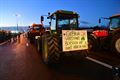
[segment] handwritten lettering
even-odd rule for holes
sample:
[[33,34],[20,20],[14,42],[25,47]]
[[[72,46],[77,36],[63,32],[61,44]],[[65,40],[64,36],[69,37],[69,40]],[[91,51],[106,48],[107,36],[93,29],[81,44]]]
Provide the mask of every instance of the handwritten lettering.
[[87,31],[80,30],[82,31],[78,30],[63,30],[62,33],[62,39],[63,43],[62,41],[63,45],[63,51],[71,51],[78,50],[87,49],[88,48],[87,37]]

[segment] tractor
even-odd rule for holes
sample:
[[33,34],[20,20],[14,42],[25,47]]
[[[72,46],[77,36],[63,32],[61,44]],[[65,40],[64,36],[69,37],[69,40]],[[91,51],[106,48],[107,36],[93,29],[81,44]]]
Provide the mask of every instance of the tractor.
[[114,53],[117,53],[120,57],[120,14],[116,14],[118,15],[114,15],[108,18],[103,17],[99,19],[99,23],[101,23],[101,19],[105,19],[109,20],[109,25],[105,28],[101,28],[103,27],[100,28],[99,26],[99,29],[94,30],[91,35],[89,41],[89,43],[90,47],[91,45],[90,50],[99,50],[103,49],[106,50],[110,50]]
[[[79,16],[76,12],[64,10],[58,10],[53,13],[52,14],[48,13],[48,17],[46,18],[50,20],[49,25],[50,23],[50,28],[47,28],[44,33],[44,34],[39,37],[37,43],[40,54],[41,52],[42,59],[45,64],[58,63],[59,63],[60,59],[61,59],[62,55],[67,54],[77,53],[82,54],[82,53],[78,52],[81,51],[86,52],[86,51],[88,48],[87,35],[87,31],[85,30],[79,30],[79,26],[78,22],[79,22],[78,20]],[[44,24],[42,23],[44,20],[44,16],[41,16],[41,23]],[[83,54],[82,57],[85,54],[84,52]]]
[[33,25],[29,26],[28,36],[28,40],[29,39],[31,43],[34,43],[36,38],[38,37],[36,36],[39,36],[43,34],[45,30],[42,24],[31,24]]

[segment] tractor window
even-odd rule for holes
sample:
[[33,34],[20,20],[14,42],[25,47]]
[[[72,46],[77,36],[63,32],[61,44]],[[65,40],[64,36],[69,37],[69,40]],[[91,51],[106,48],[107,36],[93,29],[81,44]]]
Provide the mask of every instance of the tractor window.
[[110,27],[111,29],[115,29],[119,27],[120,27],[120,17],[115,18],[117,17],[113,18],[112,18],[110,22]]
[[56,30],[56,16],[54,15],[51,19],[51,30]]
[[34,27],[34,30],[39,30],[40,28],[41,27],[38,26]]
[[58,29],[66,29],[64,30],[68,29],[72,29],[77,27],[77,19],[75,18],[66,18],[62,19],[58,19]]

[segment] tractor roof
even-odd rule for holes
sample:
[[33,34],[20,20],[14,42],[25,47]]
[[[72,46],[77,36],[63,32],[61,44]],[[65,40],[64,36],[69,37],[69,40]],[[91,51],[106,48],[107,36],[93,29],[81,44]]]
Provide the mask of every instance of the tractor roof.
[[42,26],[42,24],[32,24],[31,26],[33,27]]
[[55,14],[78,14],[76,12],[64,10],[57,10],[57,11],[52,14],[52,15]]
[[[66,17],[66,18],[72,18],[74,16],[74,17],[79,17],[79,15],[76,12],[73,12],[73,11],[67,11],[67,10],[58,10],[50,15],[52,17],[54,14],[63,14],[63,15],[61,15],[61,17],[58,18],[63,18],[63,17]],[[60,15],[59,16],[60,16]]]
[[116,14],[114,15],[113,15],[109,18],[120,17],[120,14]]

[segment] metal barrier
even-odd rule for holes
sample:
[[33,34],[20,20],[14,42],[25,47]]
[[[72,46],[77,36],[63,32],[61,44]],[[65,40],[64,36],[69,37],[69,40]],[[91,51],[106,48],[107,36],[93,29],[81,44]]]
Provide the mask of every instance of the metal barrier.
[[19,34],[17,33],[12,33],[9,31],[4,30],[0,30],[0,43],[1,43],[10,39],[13,37],[13,38],[17,36]]

